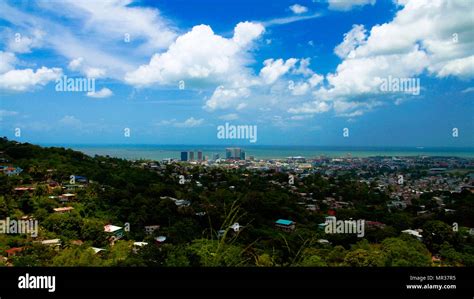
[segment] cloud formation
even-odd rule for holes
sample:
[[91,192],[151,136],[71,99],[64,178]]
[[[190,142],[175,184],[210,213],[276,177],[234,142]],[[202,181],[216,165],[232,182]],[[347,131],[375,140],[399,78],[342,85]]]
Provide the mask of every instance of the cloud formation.
[[96,98],[104,98],[109,97],[113,95],[113,93],[110,89],[106,88],[103,88],[97,92],[95,91],[91,91],[87,93],[88,98],[89,97]]
[[[455,77],[462,80],[474,78],[474,28],[472,24],[472,18],[465,12],[471,9],[469,2],[441,0],[432,1],[426,0],[409,0],[397,3],[401,8],[396,14],[392,21],[379,25],[373,26],[369,31],[362,25],[354,25],[350,31],[345,34],[343,40],[334,50],[335,54],[342,59],[335,72],[326,75],[327,84],[313,92],[314,99],[312,103],[306,103],[302,106],[291,111],[304,113],[310,107],[319,107],[322,101],[338,101],[332,106],[341,115],[348,111],[354,110],[354,104],[348,105],[343,102],[356,103],[352,99],[362,96],[381,95],[381,82],[390,76],[396,78],[410,78],[426,75],[440,78]],[[357,115],[376,107],[376,102],[370,103],[370,97],[367,104],[358,104],[362,109]]]
[[246,55],[251,48],[252,44],[264,31],[264,27],[260,24],[248,22],[238,23],[234,30],[233,38],[225,38],[214,33],[210,26],[204,25],[195,26],[188,32],[178,37],[165,52],[154,54],[149,63],[141,66],[137,69],[126,74],[125,81],[130,84],[140,87],[156,84],[171,84],[183,80],[190,80],[219,83],[230,83],[239,84],[250,73],[246,66],[249,61]]
[[292,12],[296,14],[300,14],[304,13],[308,11],[308,8],[299,4],[294,4],[289,7]]
[[62,70],[59,68],[53,68],[41,67],[40,69],[34,70],[30,68],[26,69],[19,69],[11,70],[7,72],[0,75],[0,89],[12,90],[15,91],[30,91],[38,85],[43,86],[47,84],[52,81],[57,80],[62,74]]

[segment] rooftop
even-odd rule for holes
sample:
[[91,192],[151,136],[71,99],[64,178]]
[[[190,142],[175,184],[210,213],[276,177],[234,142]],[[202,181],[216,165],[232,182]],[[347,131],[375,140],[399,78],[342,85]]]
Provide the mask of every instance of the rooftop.
[[56,212],[61,212],[70,211],[74,209],[73,207],[61,207],[57,208],[52,209]]
[[58,244],[60,243],[60,239],[50,239],[48,240],[44,240],[40,242],[44,245],[51,245]]
[[290,220],[280,219],[279,218],[276,222],[276,224],[288,226],[293,224],[294,222]]
[[122,229],[122,227],[119,227],[114,225],[108,224],[110,225],[105,225],[104,228],[104,232],[114,232],[118,230]]

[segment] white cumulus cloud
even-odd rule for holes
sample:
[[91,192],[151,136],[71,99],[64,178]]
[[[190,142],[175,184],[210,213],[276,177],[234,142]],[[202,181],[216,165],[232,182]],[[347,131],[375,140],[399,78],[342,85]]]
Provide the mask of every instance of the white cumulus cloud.
[[78,70],[82,67],[84,59],[82,58],[84,57],[79,57],[74,59],[69,62],[68,67],[69,69],[74,71]]
[[167,51],[153,56],[148,64],[141,66],[137,69],[126,74],[125,81],[136,86],[145,86],[155,84],[168,84],[184,80],[197,80],[211,82],[241,82],[250,71],[246,68],[248,60],[245,54],[250,49],[252,42],[264,32],[264,28],[261,24],[246,22],[237,24],[234,30],[234,36],[229,39],[215,34],[210,26],[204,25],[193,26],[192,30],[178,37],[174,43],[170,45]]
[[62,70],[59,68],[53,68],[41,67],[35,71],[32,69],[20,69],[11,70],[5,73],[0,75],[0,88],[9,90],[18,91],[26,91],[32,89],[38,85],[43,86],[47,84],[51,81],[57,80],[62,74]]
[[304,103],[299,107],[295,108],[291,108],[287,111],[290,113],[297,114],[306,114],[321,113],[329,111],[331,107],[327,102],[321,101],[315,101],[313,102],[308,103]]
[[250,90],[247,88],[232,88],[228,89],[221,85],[216,88],[213,93],[210,99],[206,101],[204,108],[211,111],[218,109],[234,108],[238,110],[244,108],[245,104],[241,102],[246,98],[248,98],[250,94]]
[[91,91],[87,93],[88,98],[89,97],[96,98],[104,98],[109,97],[114,94],[113,93],[110,89],[106,88],[103,88],[97,92],[95,91]]
[[300,14],[304,13],[308,11],[308,8],[299,4],[294,4],[289,7],[292,12],[296,14]]
[[268,59],[264,61],[264,67],[260,71],[260,76],[266,84],[272,84],[283,75],[287,73],[290,69],[294,67],[298,60],[299,59],[291,58],[285,61],[282,59]]
[[348,33],[344,34],[344,39],[342,43],[338,45],[335,49],[335,53],[341,58],[345,58],[350,55],[353,50],[357,47],[364,43],[366,38],[366,31],[363,25],[353,25],[352,29]]
[[[301,107],[311,107],[322,101],[334,102],[333,108],[338,116],[358,116],[379,106],[381,102],[368,100],[364,103],[353,99],[363,96],[382,96],[381,89],[382,80],[389,77],[398,78],[418,78],[423,75],[442,78],[447,77],[455,77],[461,79],[472,79],[474,75],[474,28],[472,24],[472,17],[465,12],[473,8],[467,1],[430,0],[406,0],[398,3],[398,10],[392,20],[386,23],[373,26],[370,30],[366,30],[362,25],[354,25],[350,31],[345,34],[341,43],[335,47],[335,52],[342,60],[334,72],[326,75],[326,83],[313,92],[314,99]],[[291,110],[304,112],[301,108]],[[390,97],[394,102],[397,97]],[[396,104],[403,103],[398,99]]]
[[17,60],[14,54],[13,53],[0,51],[0,74],[1,74],[13,69],[15,64]]

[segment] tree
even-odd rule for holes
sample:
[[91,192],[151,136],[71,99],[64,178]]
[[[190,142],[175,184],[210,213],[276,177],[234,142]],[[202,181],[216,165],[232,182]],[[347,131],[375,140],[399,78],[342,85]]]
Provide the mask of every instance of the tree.
[[443,259],[444,257],[444,262],[448,264],[450,266],[459,266],[463,264],[463,255],[455,250],[449,243],[446,242],[441,245],[440,250],[440,254]]
[[165,260],[165,266],[170,267],[184,267],[191,266],[191,262],[188,257],[188,253],[185,246],[173,246],[173,247],[170,251],[169,249]]
[[403,235],[404,239],[400,238],[389,238],[385,239],[382,243],[382,249],[387,256],[386,262],[386,266],[394,266],[417,267],[425,267],[431,265],[431,254],[421,242],[415,239],[410,236],[404,236]]
[[384,266],[385,262],[385,256],[382,251],[374,250],[356,249],[347,253],[344,259],[344,263],[349,266],[358,267],[372,267],[374,266],[379,267]]
[[40,267],[49,266],[55,254],[55,252],[50,246],[46,246],[39,243],[33,243],[29,246],[23,251],[17,255],[13,257],[13,265],[17,267]]
[[119,266],[124,263],[128,256],[132,255],[132,251],[133,241],[117,240],[113,246],[109,247],[109,249],[107,252],[107,259],[105,263],[105,265],[112,266]]
[[92,248],[86,245],[81,246],[72,246],[61,251],[53,259],[52,266],[68,266],[72,267],[89,266],[87,267],[96,266],[102,266],[103,264],[102,260],[97,256]]
[[0,194],[6,194],[4,195],[11,194],[11,193],[13,189],[12,179],[11,181],[10,178],[2,173],[0,173]]
[[159,267],[164,265],[164,262],[166,257],[166,253],[168,252],[167,248],[173,245],[169,244],[165,244],[159,247],[157,246],[153,243],[154,244],[149,244],[140,249],[138,253],[137,252],[137,257],[142,260],[144,265],[151,267]]
[[271,267],[275,264],[272,257],[267,253],[263,253],[265,254],[258,255],[256,258],[256,266],[263,267]]
[[170,227],[165,229],[165,233],[169,236],[171,241],[175,244],[186,243],[191,241],[197,237],[199,237],[201,232],[199,225],[192,219],[187,219],[185,218],[176,222]]
[[191,245],[188,248],[191,252],[195,254],[199,257],[200,265],[203,266],[212,266],[210,267],[225,266],[229,267],[232,266],[242,266],[247,262],[242,258],[243,249],[240,247],[235,245],[223,244],[219,245],[218,241],[212,240],[202,239],[198,239],[193,241]]
[[341,265],[344,261],[345,256],[347,252],[343,246],[338,245],[334,247],[327,256],[327,261],[333,266],[337,266]]
[[54,232],[59,235],[66,238],[73,239],[77,239],[80,234],[80,229],[82,225],[82,218],[78,214],[74,212],[62,214],[54,213],[47,217],[43,222],[44,227],[50,231]]
[[426,245],[431,251],[436,252],[440,250],[442,244],[445,242],[452,244],[454,239],[454,233],[452,227],[441,221],[435,220],[433,221],[429,221],[425,223],[422,228],[423,230],[423,240]]
[[102,221],[95,219],[85,219],[81,228],[81,236],[82,240],[86,240],[91,241],[93,245],[97,247],[101,247],[106,246],[107,242],[107,235],[104,231],[104,226]]
[[301,261],[296,264],[296,266],[305,267],[324,267],[328,266],[324,259],[317,255],[312,255],[308,256],[305,256]]
[[36,197],[42,196],[46,194],[47,194],[47,189],[44,185],[40,185],[38,184],[35,189],[34,194],[34,196],[38,196]]
[[4,218],[4,217],[8,216],[9,209],[7,203],[7,202],[4,196],[0,196],[0,217]]

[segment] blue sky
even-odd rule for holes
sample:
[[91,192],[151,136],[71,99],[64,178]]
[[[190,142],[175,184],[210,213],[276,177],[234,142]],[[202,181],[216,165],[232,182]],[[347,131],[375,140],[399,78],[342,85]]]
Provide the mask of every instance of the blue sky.
[[[474,147],[474,37],[473,4],[470,0],[447,1],[410,0],[388,1],[375,0],[265,1],[187,1],[183,0],[151,1],[10,1],[0,0],[0,134],[16,140],[35,143],[88,144],[107,143],[122,144],[223,144],[235,142],[217,139],[217,126],[226,124],[258,126],[258,145],[422,146]],[[419,94],[410,91],[382,90],[382,82],[390,78],[419,80]],[[56,91],[56,82],[65,79],[95,79],[95,90]],[[349,128],[349,137],[343,137],[343,128]],[[131,129],[129,138],[123,133],[126,128]],[[457,128],[458,136],[453,138],[453,128]]]

